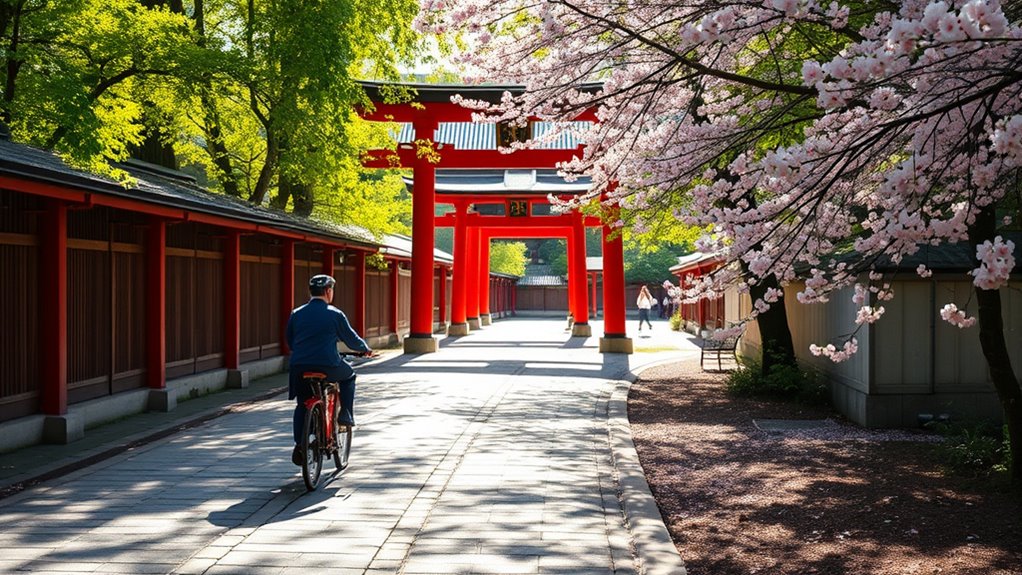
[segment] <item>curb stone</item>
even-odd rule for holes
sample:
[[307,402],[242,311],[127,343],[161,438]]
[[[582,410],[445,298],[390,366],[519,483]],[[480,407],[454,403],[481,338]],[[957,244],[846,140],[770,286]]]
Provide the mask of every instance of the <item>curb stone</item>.
[[[633,442],[627,412],[627,400],[631,385],[637,378],[637,374],[633,372],[627,375],[626,379],[617,381],[608,405],[608,431],[613,465],[619,476],[620,502],[627,526],[633,537],[638,573],[645,575],[686,575],[687,571],[683,561],[675,546],[661,515],[646,479]],[[657,362],[640,368],[642,370],[668,362]]]

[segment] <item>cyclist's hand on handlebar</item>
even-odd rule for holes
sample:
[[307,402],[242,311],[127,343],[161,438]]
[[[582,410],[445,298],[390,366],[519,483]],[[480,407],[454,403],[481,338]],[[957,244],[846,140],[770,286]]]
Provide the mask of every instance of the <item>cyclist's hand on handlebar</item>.
[[355,354],[359,357],[366,358],[372,358],[377,356],[376,352],[375,351],[371,349],[367,349],[366,351]]

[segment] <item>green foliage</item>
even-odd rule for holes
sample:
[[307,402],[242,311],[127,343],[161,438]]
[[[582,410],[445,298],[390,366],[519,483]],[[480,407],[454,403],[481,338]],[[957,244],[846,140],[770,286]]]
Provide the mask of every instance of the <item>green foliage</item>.
[[[555,259],[559,256],[563,256],[566,263],[566,255],[567,245],[565,241],[561,239],[550,239],[541,242],[537,250],[539,258],[548,264],[552,264]],[[566,265],[565,271],[560,273],[566,273]]]
[[5,46],[18,45],[18,50],[0,52],[5,87],[3,112],[15,139],[40,146],[57,147],[75,164],[102,170],[107,161],[127,158],[129,148],[141,142],[142,126],[139,121],[143,104],[134,98],[135,91],[147,82],[155,82],[157,78],[187,77],[205,63],[202,51],[194,44],[190,25],[185,17],[167,10],[146,8],[137,0],[78,0],[59,2],[4,2],[6,10],[20,10],[18,26],[1,18],[0,40]]
[[522,277],[525,273],[526,257],[526,247],[524,243],[519,241],[512,242],[504,241],[495,241],[490,243],[490,271],[495,272]]
[[739,367],[728,375],[726,386],[729,392],[741,396],[767,397],[791,399],[808,403],[823,403],[826,399],[826,389],[813,375],[795,366],[775,363],[768,374],[762,374],[762,365],[759,359],[742,356],[739,360]]
[[666,243],[645,248],[635,243],[626,243],[624,254],[625,264],[625,283],[661,284],[665,279],[673,279],[669,271],[671,267],[677,264],[677,257],[692,251],[690,246]]
[[982,476],[990,476],[1007,472],[1011,466],[1011,455],[1009,434],[1006,425],[1000,428],[990,422],[964,421],[932,421],[925,426],[945,436],[945,441],[938,446],[938,454],[950,473],[975,477]]
[[360,77],[399,79],[399,63],[413,60],[419,40],[408,24],[419,11],[416,0],[217,0],[183,4],[166,0],[0,0],[0,119],[10,124],[15,140],[56,149],[77,166],[117,176],[112,164],[155,140],[172,149],[171,158],[208,175],[213,190],[344,224],[356,224],[376,233],[407,232],[410,216],[408,195],[397,171],[365,171],[358,160],[361,150],[392,146],[386,126],[362,122],[353,113],[354,106],[368,103],[356,81]]

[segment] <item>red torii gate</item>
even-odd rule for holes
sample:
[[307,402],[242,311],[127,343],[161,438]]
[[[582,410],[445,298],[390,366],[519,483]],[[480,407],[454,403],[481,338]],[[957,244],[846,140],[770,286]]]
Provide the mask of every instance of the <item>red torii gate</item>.
[[[531,207],[536,199],[535,194],[513,196],[527,201],[530,209],[525,217],[491,216],[467,213],[470,204],[503,203],[512,196],[463,194],[446,201],[455,205],[454,215],[434,216],[437,201],[436,174],[437,169],[549,169],[582,154],[582,146],[572,149],[528,149],[506,154],[496,150],[462,150],[435,141],[435,133],[441,122],[472,122],[472,110],[452,103],[451,97],[458,94],[474,100],[499,102],[505,91],[521,91],[521,87],[404,85],[418,93],[415,103],[387,104],[381,94],[382,84],[366,83],[362,85],[375,107],[373,111],[363,110],[360,116],[371,121],[411,123],[416,135],[416,144],[401,144],[396,151],[374,150],[366,154],[362,165],[373,168],[411,167],[413,171],[412,278],[410,332],[404,343],[405,353],[431,353],[439,348],[433,332],[434,235],[436,226],[453,226],[455,230],[452,301],[450,335],[463,335],[489,322],[489,250],[481,248],[485,237],[487,247],[492,237],[566,237],[569,251],[569,306],[575,322],[572,336],[590,336],[584,227],[599,225],[603,227],[604,294],[604,335],[600,340],[600,351],[631,353],[632,343],[625,330],[623,255],[620,237],[612,237],[612,230],[597,219],[586,219],[579,213],[548,216],[531,216]],[[579,115],[578,120],[596,120],[592,110]]]

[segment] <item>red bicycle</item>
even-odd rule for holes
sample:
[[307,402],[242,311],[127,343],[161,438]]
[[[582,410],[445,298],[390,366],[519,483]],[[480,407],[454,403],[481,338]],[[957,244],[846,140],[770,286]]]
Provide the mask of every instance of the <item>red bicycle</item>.
[[338,419],[341,410],[340,387],[338,382],[327,381],[327,375],[319,372],[305,372],[302,376],[304,383],[311,386],[314,395],[305,402],[307,412],[304,420],[301,447],[303,455],[302,471],[303,479],[308,490],[313,491],[318,487],[325,457],[332,456],[336,468],[338,472],[347,467],[350,453],[353,432],[351,426],[341,425]]

